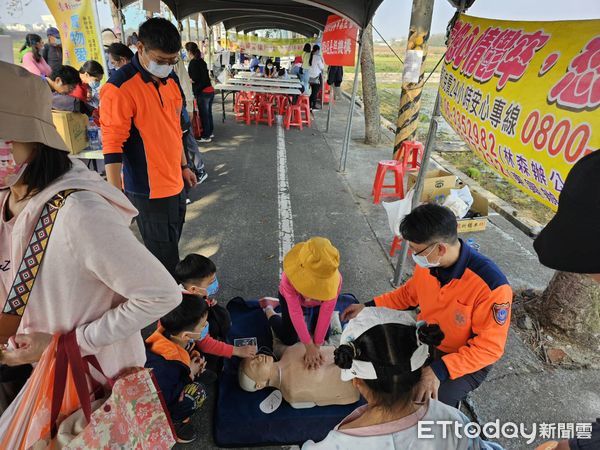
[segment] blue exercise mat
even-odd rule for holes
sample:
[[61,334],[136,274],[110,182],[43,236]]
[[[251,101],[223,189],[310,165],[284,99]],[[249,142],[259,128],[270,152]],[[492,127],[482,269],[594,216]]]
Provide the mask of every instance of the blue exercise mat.
[[[225,447],[289,444],[301,444],[310,439],[317,441],[321,440],[346,416],[362,403],[361,401],[351,405],[322,406],[305,409],[293,409],[285,400],[276,411],[266,414],[260,411],[259,405],[274,389],[266,389],[255,392],[245,392],[238,385],[238,358],[225,360],[223,372],[219,378],[218,395],[215,411],[215,422],[214,439],[217,445]],[[246,301],[240,298],[234,298],[226,305],[231,315],[232,323],[227,342],[233,343],[234,338],[257,337],[258,347],[264,346],[272,348],[272,335],[266,318],[256,300]],[[354,295],[342,294],[337,301],[336,310],[342,312],[350,304],[358,303]]]

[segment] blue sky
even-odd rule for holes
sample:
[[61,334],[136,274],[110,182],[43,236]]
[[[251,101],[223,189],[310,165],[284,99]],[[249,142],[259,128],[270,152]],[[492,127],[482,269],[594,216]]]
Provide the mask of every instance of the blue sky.
[[[571,0],[567,2],[568,7],[566,9],[564,0],[476,0],[468,13],[475,16],[513,20],[559,20],[600,18],[600,0]],[[375,17],[374,24],[386,39],[406,36],[409,22],[412,0],[384,0]],[[0,22],[7,23],[30,23],[41,22],[40,15],[49,14],[44,0],[30,0],[29,4],[20,13],[10,16],[4,6],[0,6]],[[432,29],[433,33],[440,33],[445,30],[447,21],[452,17],[453,9],[447,0],[436,0],[434,10]],[[139,6],[133,5],[125,10],[128,25],[133,26],[144,18]],[[112,26],[109,7],[101,1],[97,1],[102,26]],[[28,0],[20,0],[25,4]],[[4,5],[5,1],[0,1]]]

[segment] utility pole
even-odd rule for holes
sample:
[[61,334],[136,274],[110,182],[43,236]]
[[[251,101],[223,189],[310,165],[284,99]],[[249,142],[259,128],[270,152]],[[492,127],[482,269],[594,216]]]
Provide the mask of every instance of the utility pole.
[[413,0],[412,10],[404,64],[402,85],[398,117],[396,123],[395,139],[393,152],[396,157],[403,141],[415,139],[421,103],[421,95],[423,87],[424,73],[424,64],[427,54],[434,3],[434,0]]
[[200,15],[199,13],[196,17],[195,21],[196,29],[196,38],[195,42],[199,44],[200,46]]

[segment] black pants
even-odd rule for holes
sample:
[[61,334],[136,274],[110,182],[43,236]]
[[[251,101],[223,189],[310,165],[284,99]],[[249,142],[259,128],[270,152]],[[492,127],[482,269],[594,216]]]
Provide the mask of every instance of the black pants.
[[192,382],[183,387],[183,395],[181,400],[169,406],[169,410],[172,420],[176,423],[180,423],[189,418],[197,411],[201,409],[207,397],[206,387],[201,382]]
[[167,269],[173,276],[176,265],[179,261],[179,253],[178,246],[185,220],[186,208],[185,195],[183,191],[174,196],[157,199],[150,199],[143,195],[127,193],[129,199],[139,212],[136,221],[145,246]]
[[474,373],[465,375],[456,379],[452,380],[449,379],[441,383],[438,392],[438,400],[452,407],[458,407],[459,403],[465,399],[469,393],[479,387],[486,378],[492,366],[488,366]]
[[[285,345],[290,346],[298,342],[299,338],[291,320],[287,304],[285,299],[281,293],[279,293],[279,297],[281,312],[280,310],[281,315],[275,314],[269,320],[269,325],[276,335]],[[314,307],[312,308],[303,308],[305,320],[308,324],[308,330],[313,337],[321,307]],[[324,339],[327,340],[329,333],[329,329]]]

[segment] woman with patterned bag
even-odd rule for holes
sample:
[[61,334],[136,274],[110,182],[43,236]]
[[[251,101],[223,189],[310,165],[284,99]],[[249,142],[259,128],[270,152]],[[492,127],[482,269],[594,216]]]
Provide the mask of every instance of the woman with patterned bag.
[[[0,382],[25,381],[11,378],[15,373],[24,378],[27,372],[10,370],[32,364],[36,367],[20,392],[0,417],[0,448],[26,448],[55,435],[64,419],[82,408],[87,420],[91,411],[86,405],[91,400],[83,386],[90,388],[94,399],[103,399],[101,384],[109,384],[100,372],[118,384],[132,379],[118,376],[126,369],[144,366],[145,350],[140,330],[171,310],[182,300],[179,288],[166,270],[133,235],[129,228],[136,211],[124,195],[78,161],[69,157],[67,148],[53,125],[51,110],[51,92],[41,79],[14,65],[0,62],[0,168],[0,298],[3,306],[0,316],[0,342],[3,346],[0,356]],[[63,399],[56,412],[56,425],[50,429],[52,393],[63,390]],[[65,335],[83,358],[70,357],[67,364],[58,357],[63,354]],[[138,381],[152,379],[144,370]]]

